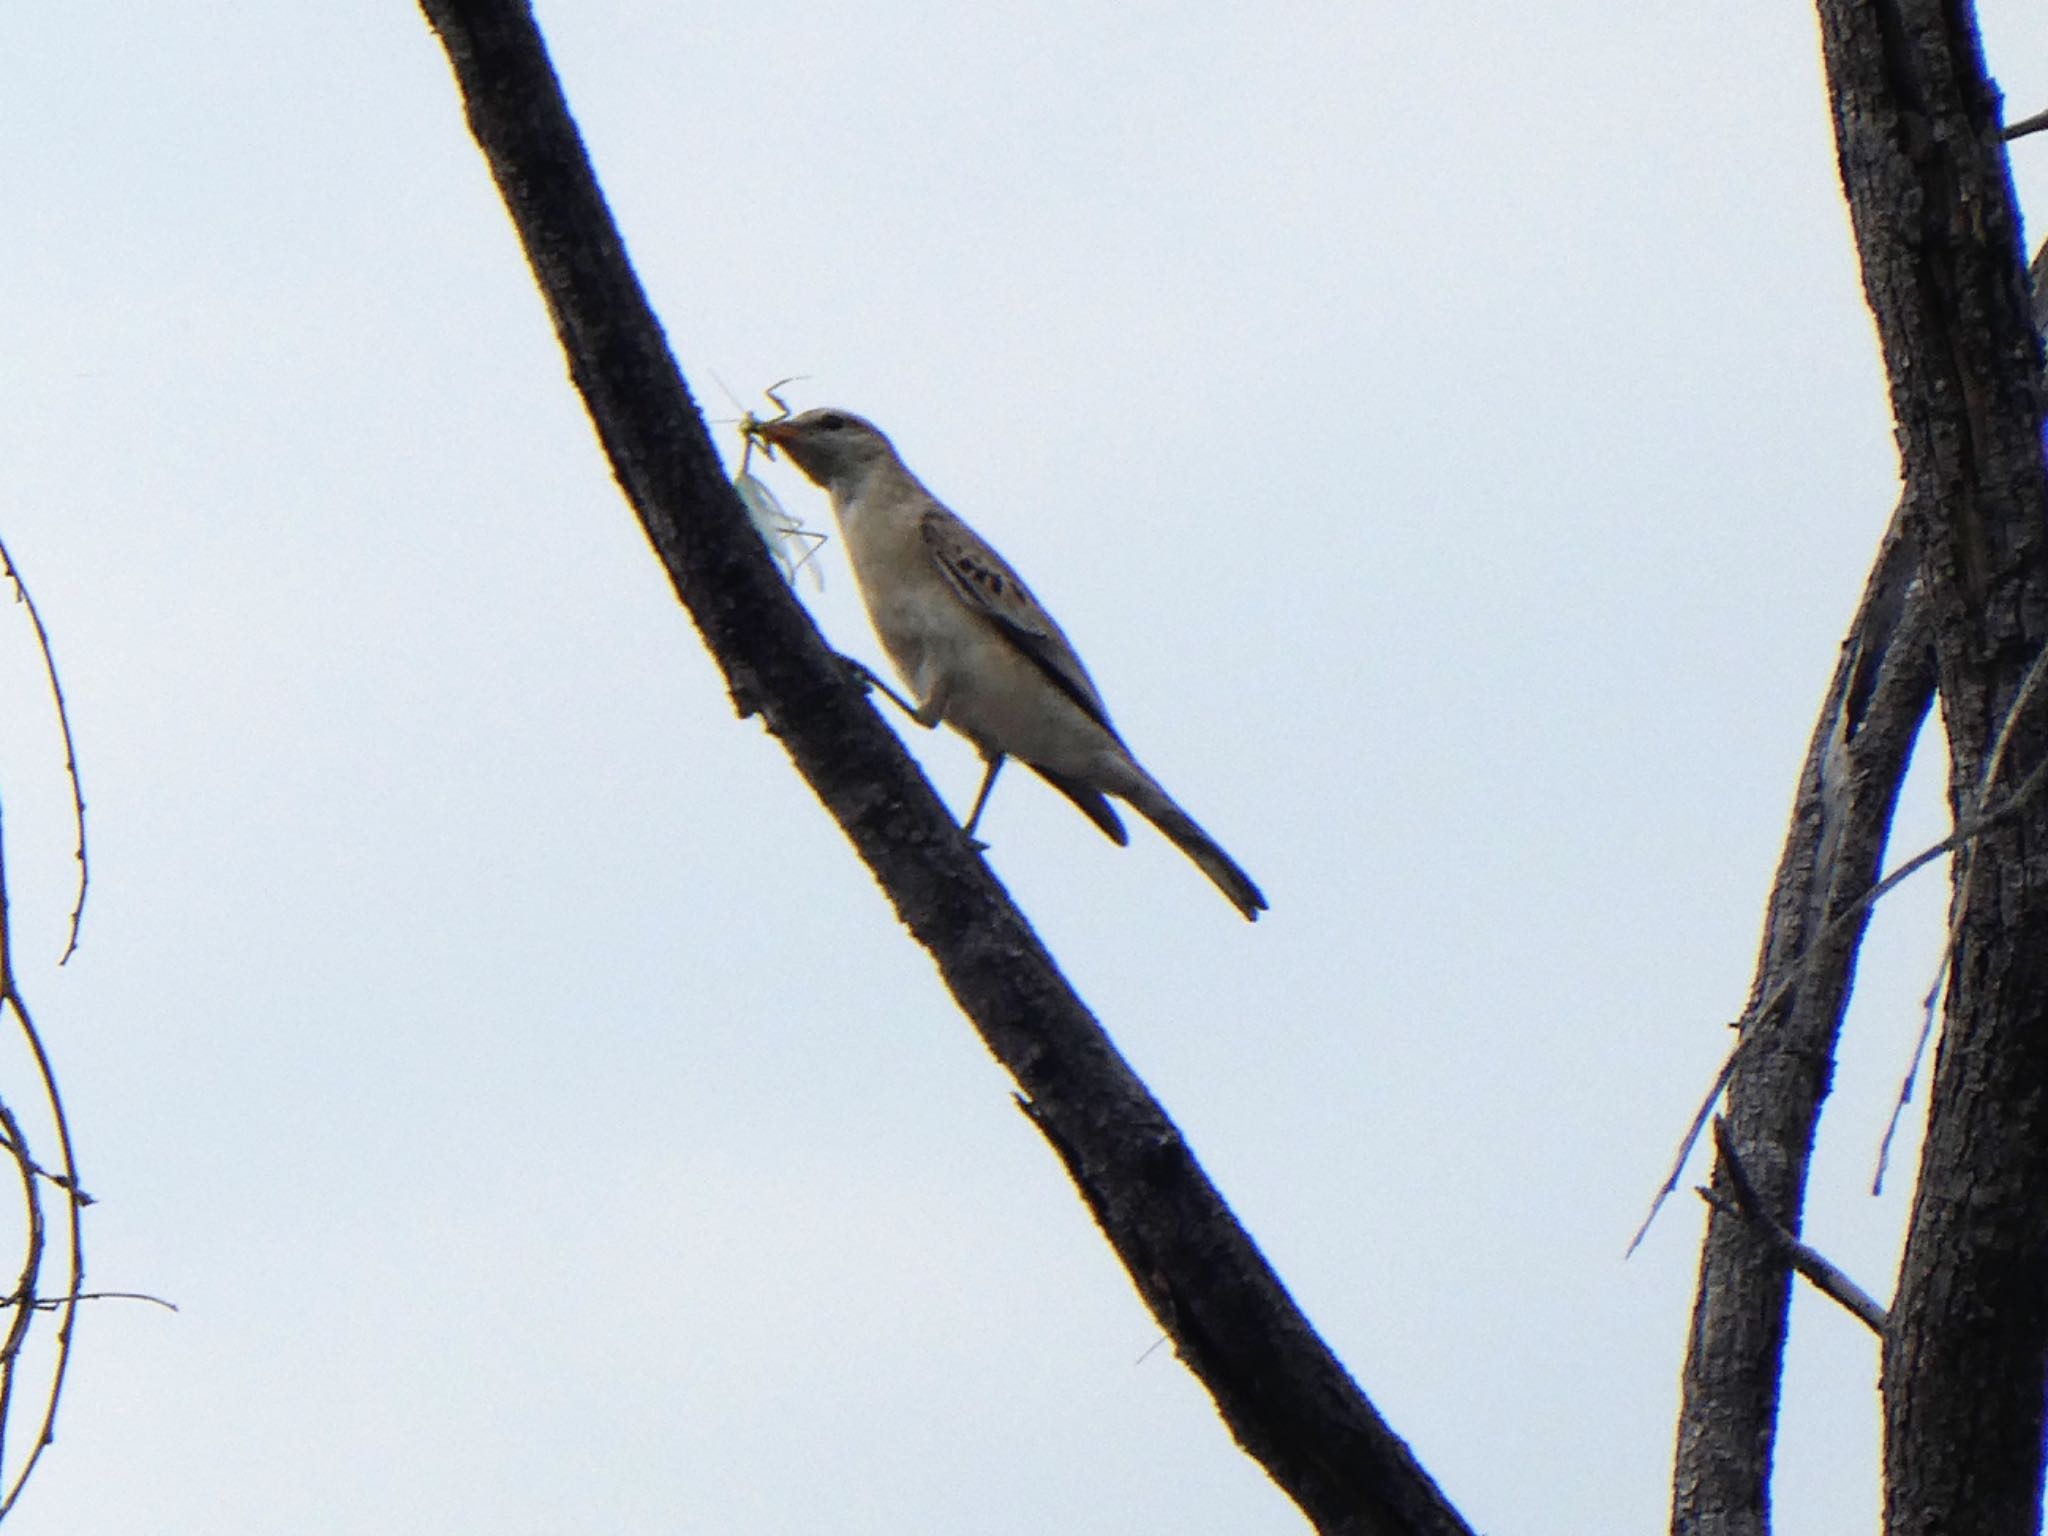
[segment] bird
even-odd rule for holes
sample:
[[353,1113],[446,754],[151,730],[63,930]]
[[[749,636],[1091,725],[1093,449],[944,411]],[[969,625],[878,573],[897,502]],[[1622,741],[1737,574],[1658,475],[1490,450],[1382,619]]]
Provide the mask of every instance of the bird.
[[829,494],[865,607],[881,644],[917,702],[898,701],[926,729],[947,724],[973,742],[987,768],[964,831],[972,837],[1004,760],[1014,756],[1060,792],[1120,847],[1129,837],[1108,796],[1123,799],[1187,855],[1249,921],[1269,906],[1257,885],[1139,764],[1114,726],[1100,694],[1066,635],[1008,563],[977,533],[933,496],[908,468],[887,436],[870,421],[839,408],[818,408],[747,427]]

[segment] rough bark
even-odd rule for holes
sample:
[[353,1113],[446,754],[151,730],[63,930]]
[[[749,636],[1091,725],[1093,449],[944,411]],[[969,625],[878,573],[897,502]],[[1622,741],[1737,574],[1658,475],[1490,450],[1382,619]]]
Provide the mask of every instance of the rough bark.
[[[1935,686],[1925,609],[1912,589],[1917,561],[1901,525],[1895,513],[1848,633],[1801,772],[1788,838],[1767,908],[1764,938],[1726,1101],[1726,1133],[1766,1212],[1790,1233],[1799,1232],[1815,1126],[1832,1077],[1835,1047],[1869,913],[1856,903],[1875,884],[1900,785]],[[1674,1473],[1672,1527],[1679,1536],[1760,1536],[1769,1529],[1769,1490],[1792,1275],[1783,1247],[1739,1214],[1726,1158],[1717,1157],[1711,1184],[1719,1199],[1709,1216],[1684,1374]],[[1760,1004],[1782,991],[1780,1000],[1752,1019]]]
[[1027,1112],[1052,1143],[1144,1299],[1210,1393],[1233,1433],[1322,1532],[1464,1536],[1467,1527],[1319,1339],[1206,1177],[1171,1121],[1130,1071],[897,742],[785,589],[727,487],[711,444],[628,263],[526,5],[520,0],[422,0],[455,70],[472,129],[497,181],[615,474],[744,713],[760,713],[868,865],[986,1043],[1021,1086]]
[[[1821,0],[1819,11],[1841,166],[1869,298],[1882,339],[1903,461],[1905,530],[1918,548],[1950,751],[1950,797],[1959,825],[1981,809],[1984,766],[2048,634],[2048,480],[2042,468],[2040,362],[1994,92],[1985,77],[1973,13],[1964,0]],[[2031,1534],[2041,1517],[2044,1390],[2048,1390],[2048,795],[1984,833],[1956,862],[1956,947],[1914,1206],[1883,1355],[1887,1532]],[[2048,750],[2048,710],[2030,706],[2013,724],[1997,792],[2024,783]]]

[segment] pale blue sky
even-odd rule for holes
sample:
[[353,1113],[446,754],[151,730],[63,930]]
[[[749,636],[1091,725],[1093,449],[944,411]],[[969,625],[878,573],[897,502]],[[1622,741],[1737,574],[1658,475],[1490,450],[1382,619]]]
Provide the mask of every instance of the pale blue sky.
[[[0,530],[31,576],[66,670],[93,819],[95,884],[82,953],[57,973],[70,862],[58,755],[19,626],[0,633],[9,860],[23,976],[64,1074],[89,1189],[91,1282],[172,1297],[180,1314],[109,1302],[85,1317],[58,1443],[14,1522],[24,1536],[328,1536],[332,1533],[1287,1533],[1301,1529],[1169,1354],[1045,1148],[862,869],[757,723],[738,721],[602,462],[432,36],[409,4],[269,7],[15,4],[0,13],[0,288]],[[1333,1344],[1477,1527],[1534,1536],[1659,1529],[1700,1214],[1686,1196],[1628,1264],[1620,1255],[1742,1003],[1798,759],[1896,482],[1883,382],[1840,199],[1811,16],[1798,6],[1346,5],[719,6],[555,0],[539,16],[642,275],[703,400],[807,373],[790,397],[872,415],[929,484],[1009,556],[1065,625],[1146,763],[1263,884],[1274,910],[1250,928],[1149,828],[1121,853],[1028,775],[1005,780],[986,822],[993,863]],[[1880,912],[1818,1165],[1812,1234],[1871,1289],[1887,1291],[1901,1205],[1861,1193],[1938,946],[1939,875]],[[1800,1299],[1779,1499],[1786,1531],[1866,1527],[1875,1508],[1876,1352],[1856,1323]],[[2048,12],[2002,0],[1984,11],[1991,61],[2019,116],[2048,106]],[[836,546],[816,616],[841,647],[879,659]],[[917,733],[912,748],[962,807],[979,771],[964,743]],[[2048,139],[2016,147],[2022,202],[2048,204]],[[1902,837],[1939,836],[1938,795],[1918,782]],[[789,509],[825,526],[823,499],[772,470]]]

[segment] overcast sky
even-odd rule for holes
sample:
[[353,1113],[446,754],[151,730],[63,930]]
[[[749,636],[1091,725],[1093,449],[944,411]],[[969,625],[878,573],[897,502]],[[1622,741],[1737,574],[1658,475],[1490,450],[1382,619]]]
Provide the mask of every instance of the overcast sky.
[[[0,604],[1,765],[20,974],[62,1071],[88,1189],[90,1282],[178,1304],[97,1303],[84,1316],[57,1442],[11,1527],[29,1536],[327,1536],[331,1533],[1292,1533],[1302,1528],[1170,1354],[1049,1153],[869,878],[758,722],[740,722],[604,465],[431,33],[409,4],[44,3],[1,9],[0,531],[31,579],[64,667],[90,807],[94,881],[81,953],[58,972],[72,863],[60,755],[18,611]],[[552,0],[539,13],[601,178],[685,372],[714,416],[794,373],[793,403],[858,409],[1023,572],[1075,640],[1136,752],[1265,888],[1273,911],[1250,927],[1149,827],[1121,852],[1029,775],[1004,778],[984,827],[996,869],[1361,1384],[1478,1528],[1540,1536],[1660,1528],[1701,1210],[1684,1196],[1630,1262],[1621,1254],[1741,1007],[1798,762],[1897,480],[1887,401],[1839,189],[1811,14],[1787,4],[808,5]],[[1907,1179],[1864,1193],[1939,944],[1942,876],[1927,874],[1879,912],[1817,1165],[1810,1235],[1854,1276],[1888,1294]],[[1876,1509],[1876,1348],[1856,1322],[1800,1296],[1778,1494],[1785,1531],[1868,1528]],[[2048,9],[2000,0],[1984,10],[1988,56],[2016,117],[2048,107]],[[811,608],[835,644],[880,663],[836,543]],[[965,743],[915,732],[911,747],[956,807],[979,776]],[[2022,204],[2048,207],[2048,138],[2015,146]],[[1900,843],[1941,835],[1938,782],[1916,778]],[[821,496],[773,469],[789,509],[829,528]]]

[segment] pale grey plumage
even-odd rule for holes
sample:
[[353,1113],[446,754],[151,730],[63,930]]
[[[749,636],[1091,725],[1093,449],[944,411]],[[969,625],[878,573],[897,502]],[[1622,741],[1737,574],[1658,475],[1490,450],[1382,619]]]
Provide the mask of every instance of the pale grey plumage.
[[973,741],[989,764],[970,830],[1004,755],[1017,757],[1065,794],[1111,838],[1122,845],[1128,837],[1105,796],[1118,796],[1148,818],[1194,861],[1248,919],[1268,905],[1251,878],[1140,767],[1114,728],[1100,695],[1066,635],[999,554],[924,488],[873,424],[842,410],[819,409],[759,426],[756,434],[788,455],[809,478],[829,492],[854,572],[879,639],[917,699],[916,717],[930,728],[946,722]]

